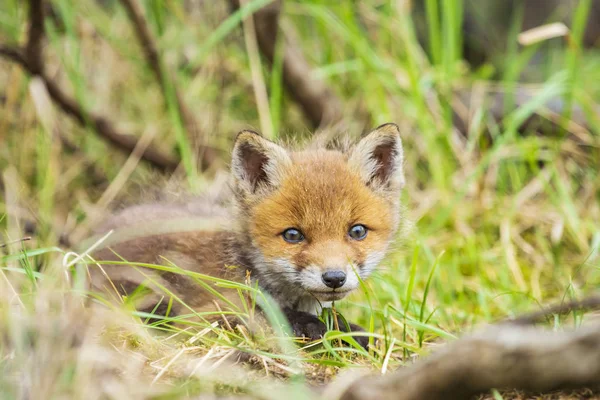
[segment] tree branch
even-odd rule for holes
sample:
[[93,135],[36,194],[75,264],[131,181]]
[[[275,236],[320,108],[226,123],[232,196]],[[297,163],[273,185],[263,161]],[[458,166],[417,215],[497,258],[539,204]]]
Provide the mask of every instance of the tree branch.
[[[63,91],[61,87],[46,74],[43,61],[44,13],[43,0],[29,0],[29,29],[27,43],[24,50],[14,47],[0,45],[0,56],[20,65],[28,74],[39,76],[44,83],[50,96],[56,104],[82,126],[87,126],[88,121],[98,134],[114,145],[120,150],[128,154],[134,149],[137,143],[137,137],[119,131],[109,119],[101,115],[87,111],[73,98]],[[142,156],[143,159],[164,172],[174,171],[178,164],[178,160],[149,145]]]
[[600,296],[591,296],[580,300],[575,300],[554,305],[544,308],[540,310],[511,319],[507,319],[504,323],[516,325],[529,325],[547,320],[550,315],[563,315],[576,310],[588,310],[600,308]]
[[[0,55],[18,64],[27,72],[32,75],[37,75],[44,83],[50,96],[53,100],[64,112],[70,116],[80,125],[86,127],[88,121],[98,134],[122,151],[127,154],[131,153],[137,143],[137,137],[119,131],[110,120],[99,114],[92,113],[85,110],[82,107],[76,100],[65,93],[55,81],[48,77],[45,72],[35,73],[35,67],[31,66],[19,50],[15,48],[5,47],[0,47]],[[174,158],[153,147],[149,146],[144,152],[142,158],[157,168],[164,172],[173,172],[180,162]]]
[[191,142],[197,153],[202,153],[201,169],[205,170],[215,163],[219,158],[217,151],[213,148],[199,145],[202,134],[198,124],[189,108],[184,101],[180,91],[176,86],[174,81],[169,79],[168,72],[164,67],[154,39],[144,16],[144,12],[136,0],[120,0],[126,11],[131,22],[148,64],[153,72],[157,81],[161,87],[162,93],[166,96],[169,91],[173,91],[179,112]]
[[29,73],[29,66],[27,61],[22,53],[20,49],[12,46],[8,46],[0,45],[0,56],[1,56],[19,65],[24,69],[26,69]]
[[148,63],[164,93],[167,89],[167,84],[158,51],[154,43],[154,40],[145,20],[143,11],[135,0],[121,0],[121,2],[126,11],[128,16],[131,21],[138,39]]
[[[283,60],[283,80],[286,87],[291,96],[299,105],[308,119],[315,128],[321,125],[325,125],[340,121],[342,114],[342,102],[328,86],[321,80],[315,78],[309,63],[299,49],[298,45],[292,42],[288,37],[284,47]],[[260,51],[271,65],[274,61],[276,44],[279,28],[279,20],[282,4],[282,0],[277,0],[257,11],[253,16],[255,25],[257,39]],[[237,10],[240,6],[239,0],[230,0],[231,9]]]
[[598,385],[600,373],[600,325],[590,326],[574,332],[554,333],[533,328],[506,325],[492,328],[486,332],[457,341],[438,353],[413,365],[384,376],[366,377],[353,382],[342,396],[341,400],[407,400],[466,399],[494,388],[501,389],[508,388],[536,392],[545,392],[558,389],[594,387]]
[[45,34],[44,23],[44,11],[43,0],[29,0],[29,19],[28,38],[25,49],[25,57],[34,75],[42,73],[44,69],[43,60],[43,43]]

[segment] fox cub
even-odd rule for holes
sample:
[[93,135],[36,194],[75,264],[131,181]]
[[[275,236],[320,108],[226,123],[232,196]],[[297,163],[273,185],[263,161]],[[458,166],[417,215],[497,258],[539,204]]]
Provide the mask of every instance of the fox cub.
[[[169,265],[218,278],[244,282],[248,277],[277,301],[290,323],[295,335],[316,340],[326,332],[326,326],[317,316],[323,307],[343,298],[359,286],[359,279],[366,279],[383,259],[396,233],[400,219],[400,192],[404,185],[402,141],[396,124],[385,124],[375,129],[346,151],[319,149],[290,151],[252,131],[238,133],[233,150],[230,176],[231,208],[154,204],[125,209],[107,221],[105,230],[114,229],[114,239],[94,254],[95,259],[105,261],[101,268],[90,268],[93,288],[129,293],[142,283],[155,291],[140,307],[158,312],[156,306],[164,296],[158,293],[166,288],[186,305],[175,302],[168,307],[171,314],[215,311],[217,303],[224,310],[240,302],[239,295],[232,289],[215,288],[230,301],[221,304],[211,292],[192,278],[177,273],[106,263],[111,260]],[[360,327],[350,323],[351,331],[362,331]],[[367,340],[357,337],[364,346]]]

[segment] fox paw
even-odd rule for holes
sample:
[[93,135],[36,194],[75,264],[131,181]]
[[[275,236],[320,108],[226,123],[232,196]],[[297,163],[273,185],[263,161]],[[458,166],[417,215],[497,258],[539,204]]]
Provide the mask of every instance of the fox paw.
[[[291,326],[294,336],[307,339],[313,341],[322,339],[327,331],[327,326],[316,316],[305,312],[288,309],[286,309],[285,312]],[[354,336],[353,339],[366,350],[368,346],[369,338],[364,336]],[[349,323],[349,332],[365,332],[363,328],[355,324]],[[345,332],[348,332],[347,326],[340,326],[340,329]]]
[[313,341],[322,339],[327,331],[326,325],[317,317],[311,314],[302,312],[294,312],[293,316],[288,315],[289,320],[294,336],[307,339]]
[[[362,347],[366,350],[368,350],[369,337],[363,336],[353,336],[353,339]],[[357,325],[358,324],[349,323],[349,332],[367,332],[361,326]],[[348,331],[344,328],[340,327],[344,332]]]

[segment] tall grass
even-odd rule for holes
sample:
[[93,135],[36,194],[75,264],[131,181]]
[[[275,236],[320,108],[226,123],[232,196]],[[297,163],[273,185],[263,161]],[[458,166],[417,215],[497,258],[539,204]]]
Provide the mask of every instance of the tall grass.
[[[340,128],[355,136],[375,125],[393,120],[401,125],[406,157],[407,186],[401,198],[407,209],[405,236],[374,277],[362,283],[360,291],[335,306],[343,318],[366,327],[373,346],[368,353],[355,346],[348,334],[332,331],[318,344],[293,346],[275,308],[267,316],[276,329],[265,337],[253,336],[249,330],[231,330],[223,323],[193,322],[194,309],[175,328],[152,323],[150,330],[141,323],[155,315],[135,311],[125,298],[121,308],[64,280],[65,265],[58,241],[61,235],[77,228],[96,212],[96,204],[107,184],[95,185],[81,169],[88,162],[95,164],[111,183],[126,161],[88,128],[77,127],[57,109],[47,124],[43,96],[17,67],[0,62],[0,87],[5,88],[0,109],[0,169],[4,177],[0,210],[0,244],[26,236],[25,219],[37,226],[31,242],[0,247],[0,363],[1,398],[44,392],[76,398],[113,387],[117,398],[185,398],[202,393],[262,393],[267,397],[305,394],[299,386],[292,390],[273,381],[272,377],[292,377],[295,382],[327,382],[342,368],[363,367],[384,372],[407,364],[436,344],[488,323],[567,298],[578,298],[595,290],[600,282],[600,195],[597,103],[600,96],[600,58],[597,51],[582,49],[581,40],[591,1],[580,1],[574,13],[570,38],[548,51],[541,45],[521,47],[515,42],[523,12],[516,10],[501,62],[490,66],[496,79],[483,80],[463,59],[465,1],[425,1],[426,41],[419,42],[415,24],[403,2],[362,1],[333,3],[323,0],[285,2],[282,30],[295,38],[315,68],[314,75],[325,80],[345,102],[345,120]],[[46,50],[49,67],[82,104],[102,111],[133,132],[156,129],[155,144],[182,157],[184,167],[176,179],[202,186],[172,90],[162,93],[143,57],[124,10],[114,1],[53,1],[56,18],[47,20],[49,38]],[[165,66],[214,147],[228,149],[237,130],[260,125],[241,25],[242,19],[270,1],[254,0],[230,16],[224,2],[202,2],[202,8],[187,9],[185,3],[154,0],[144,3]],[[469,115],[469,131],[466,138],[453,127],[453,91],[480,85],[494,86],[507,93],[513,93],[524,75],[538,78],[527,83],[536,93],[518,109],[510,95],[505,98],[506,114],[500,122],[492,118],[488,103],[475,104]],[[279,36],[273,68],[261,61],[269,96],[268,107],[276,136],[293,140],[306,134],[308,124],[282,84],[283,34]],[[10,1],[0,9],[0,41],[13,43],[24,37],[26,10],[23,2]],[[556,135],[545,125],[521,128],[534,113],[548,114],[545,105],[556,97],[564,99],[565,111],[560,120],[566,134]],[[127,199],[138,183],[148,187],[164,180],[140,164],[119,197]],[[197,276],[198,284],[218,291],[225,287],[261,297],[254,288]],[[241,373],[228,365],[241,351],[249,356],[255,371]],[[590,127],[574,126],[572,106],[577,104],[589,117]],[[56,133],[64,134],[81,149],[75,154],[60,146]],[[71,332],[80,316],[92,327],[80,336]],[[586,318],[572,315],[555,319],[557,328]],[[76,342],[58,346],[48,327]],[[181,272],[175,265],[146,267]],[[530,75],[530,60],[543,63]],[[252,314],[251,302],[237,314]],[[80,308],[85,299],[101,306]],[[36,379],[23,381],[21,369]],[[339,338],[352,344],[342,348]],[[53,367],[41,372],[40,365]]]

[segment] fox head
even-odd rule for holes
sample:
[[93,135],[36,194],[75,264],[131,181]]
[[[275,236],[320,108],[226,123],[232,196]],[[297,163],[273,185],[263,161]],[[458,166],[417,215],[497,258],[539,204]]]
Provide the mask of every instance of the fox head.
[[397,124],[385,124],[372,131],[347,152],[320,149],[295,152],[289,151],[251,131],[242,131],[236,139],[232,157],[232,184],[240,216],[241,229],[245,241],[251,247],[250,256],[258,274],[260,283],[291,297],[307,295],[322,301],[339,300],[358,287],[360,279],[367,278],[383,258],[396,231],[400,217],[399,195],[404,184],[402,144]]

